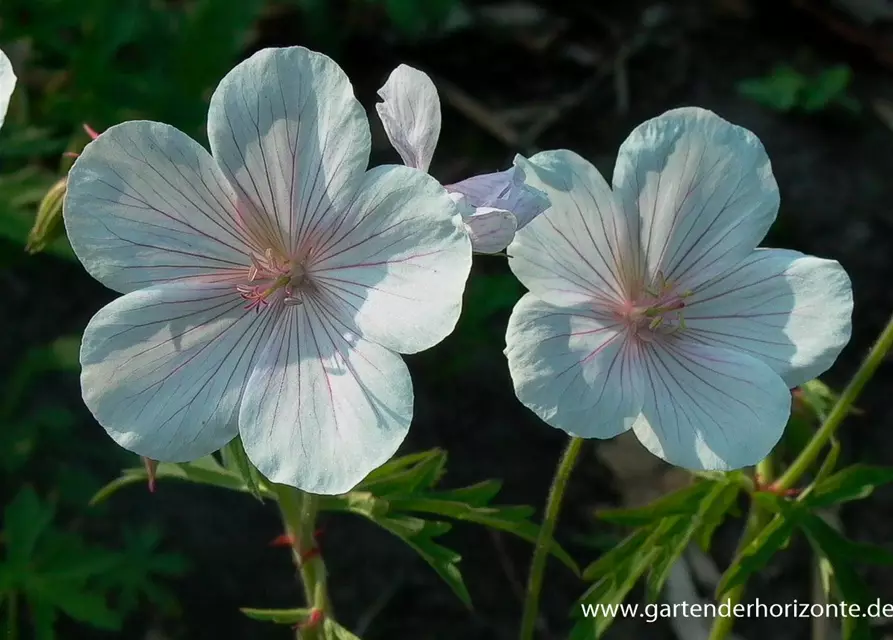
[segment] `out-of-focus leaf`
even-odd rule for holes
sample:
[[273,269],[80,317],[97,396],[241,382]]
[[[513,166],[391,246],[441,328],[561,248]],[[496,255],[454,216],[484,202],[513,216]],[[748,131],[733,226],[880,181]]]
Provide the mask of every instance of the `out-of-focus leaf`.
[[[853,567],[851,554],[853,542],[848,540],[816,514],[806,512],[798,523],[814,550],[821,560],[825,561],[830,570],[830,577],[837,589],[840,600],[849,604],[858,604],[864,611],[871,601],[868,589]],[[846,616],[843,621],[843,636],[845,640],[869,640],[872,636],[868,622],[870,618],[859,616]]]
[[16,571],[24,572],[33,558],[38,541],[50,525],[54,516],[54,510],[41,502],[32,488],[26,487],[18,492],[12,502],[5,507],[4,514],[4,525],[7,554],[7,564]]

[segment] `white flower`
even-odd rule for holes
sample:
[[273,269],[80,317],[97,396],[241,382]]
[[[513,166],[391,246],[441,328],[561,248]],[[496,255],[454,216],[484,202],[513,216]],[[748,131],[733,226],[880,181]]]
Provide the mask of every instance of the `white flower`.
[[2,127],[8,107],[17,79],[15,75],[10,61],[1,49],[0,51],[0,127]]
[[[542,193],[524,184],[523,177],[517,168],[517,159],[514,167],[504,171],[476,176],[446,187],[459,207],[474,250],[481,253],[495,253],[503,250],[511,241],[517,229],[522,228],[548,207],[548,201]],[[386,83],[378,92],[384,101],[375,105],[388,138],[407,166],[428,171],[439,137],[441,126],[440,102],[435,85],[425,73],[406,65],[400,65],[390,75]]]
[[671,463],[693,469],[730,469],[755,464],[767,455],[780,438],[791,410],[790,389],[828,370],[850,337],[852,296],[849,278],[838,263],[785,250],[755,249],[776,217],[780,197],[765,151],[755,135],[699,108],[673,110],[638,127],[621,146],[611,188],[592,165],[569,151],[542,152],[523,165],[527,183],[547,193],[553,206],[519,233],[509,248],[511,269],[529,290],[514,309],[507,332],[507,358],[518,398],[549,424],[581,437],[609,438],[631,428],[646,448]]
[[81,349],[83,396],[97,420],[121,446],[157,461],[188,461],[217,450],[239,433],[249,458],[269,479],[315,493],[339,493],[351,489],[371,470],[391,457],[408,432],[413,406],[411,382],[400,353],[417,352],[438,343],[455,328],[472,252],[449,194],[426,173],[397,165],[366,170],[370,148],[368,121],[343,71],[328,57],[297,47],[263,50],[237,66],[221,82],[211,100],[208,125],[211,154],[180,131],[160,123],[136,121],[112,127],[88,145],[71,170],[64,216],[72,247],[89,272],[107,286],[125,294],[101,310],[88,324]]

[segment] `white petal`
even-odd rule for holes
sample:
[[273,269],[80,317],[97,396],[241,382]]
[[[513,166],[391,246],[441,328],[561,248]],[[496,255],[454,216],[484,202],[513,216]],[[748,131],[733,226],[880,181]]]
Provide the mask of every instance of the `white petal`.
[[686,335],[706,344],[740,350],[764,361],[792,388],[818,376],[830,367],[850,338],[853,301],[850,279],[839,263],[787,250],[757,249],[739,265],[695,290],[687,302],[684,316],[687,327]]
[[376,104],[376,108],[390,142],[400,155],[406,165],[424,171],[428,170],[437,144],[441,127],[441,114],[439,98],[435,85],[427,74],[401,63],[391,74],[378,93],[384,101]]
[[452,331],[459,317],[462,295],[471,264],[471,245],[462,225],[456,207],[443,187],[425,173],[402,166],[384,166],[368,171],[357,198],[338,224],[332,227],[315,254],[309,269],[313,282],[339,299],[350,312],[363,337],[401,353],[413,353],[433,346]]
[[528,292],[516,305],[509,320],[506,337],[506,354],[516,394],[521,402],[549,424],[577,436],[591,438],[610,438],[630,428],[641,408],[641,369],[636,344],[627,341],[624,328],[595,313],[587,306],[562,308],[547,304]]
[[639,216],[639,233],[649,276],[656,278],[659,272],[668,280],[689,289],[726,270],[749,254],[763,238],[774,220],[779,206],[779,193],[765,150],[756,136],[747,130],[731,124],[709,111],[698,108],[684,108],[670,111],[637,127],[620,147],[612,183],[628,214]]
[[[476,207],[491,207],[509,211],[516,217],[518,229],[526,226],[530,221],[549,207],[549,201],[545,194],[525,184],[523,171],[516,166],[504,171],[475,176],[448,186],[449,191],[462,194],[470,204]],[[515,163],[527,161],[519,155]]]
[[368,163],[370,140],[368,121],[347,77],[338,65],[326,56],[298,46],[281,49],[263,49],[239,64],[224,77],[211,98],[208,121],[208,134],[213,155],[237,190],[242,204],[257,222],[256,227],[269,246],[286,254],[304,239],[313,237],[328,217],[337,216],[346,209],[354,195]]
[[740,352],[676,340],[666,345],[646,350],[647,369],[645,383],[646,395],[642,415],[632,427],[644,447],[671,464],[691,469],[730,470],[756,464],[767,456],[781,437],[790,413],[791,397],[788,387],[764,362]]
[[240,432],[249,458],[269,480],[319,494],[339,494],[351,490],[371,471],[391,457],[405,437],[412,418],[413,396],[409,374],[401,358],[388,350],[360,338],[340,318],[331,314],[311,296],[304,303],[283,314],[249,382],[239,418]]
[[243,390],[271,326],[272,313],[250,313],[243,310],[244,301],[228,286],[187,283],[169,283],[132,292],[115,300],[97,313],[85,329],[81,350],[83,399],[95,417],[119,445],[140,455],[159,461],[189,461],[217,450],[236,435],[238,408]]
[[487,207],[480,207],[472,214],[464,219],[474,251],[481,253],[494,253],[504,250],[513,239],[517,223],[514,215],[508,211]]
[[250,263],[247,254],[254,250],[254,245],[238,215],[232,190],[208,153],[197,143],[180,131],[165,124],[143,121],[131,121],[110,128],[87,146],[70,170],[64,210],[65,227],[73,249],[90,274],[108,287],[124,293],[156,283],[195,277],[225,279],[244,273]]
[[518,232],[508,250],[512,270],[525,286],[542,298],[560,304],[598,301],[611,306],[626,297],[625,291],[631,276],[629,255],[632,245],[627,233],[627,225],[617,201],[604,179],[595,167],[572,151],[560,150],[541,152],[528,161],[518,158],[526,184],[544,193],[551,203],[551,207]]
[[15,75],[10,61],[6,55],[0,49],[0,127],[3,124],[8,107],[17,79]]

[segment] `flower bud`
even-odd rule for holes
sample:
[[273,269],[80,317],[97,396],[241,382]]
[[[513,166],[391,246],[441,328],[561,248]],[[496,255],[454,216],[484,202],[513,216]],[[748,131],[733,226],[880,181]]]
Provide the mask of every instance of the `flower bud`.
[[61,234],[61,229],[63,202],[67,185],[67,178],[63,177],[56,182],[47,192],[38,207],[34,223],[27,237],[26,251],[31,254],[37,253],[43,250]]

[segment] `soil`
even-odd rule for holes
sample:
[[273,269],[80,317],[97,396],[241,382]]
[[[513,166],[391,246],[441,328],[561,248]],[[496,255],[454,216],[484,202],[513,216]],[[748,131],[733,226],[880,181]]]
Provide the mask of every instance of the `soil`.
[[[550,41],[547,34],[489,27],[461,32],[417,46],[393,45],[364,36],[347,42],[336,56],[356,84],[359,97],[372,111],[376,89],[395,65],[406,61],[452,83],[494,111],[507,106],[548,103],[603,74],[593,90],[534,142],[539,149],[571,147],[610,175],[617,146],[637,123],[676,106],[699,105],[755,132],[767,148],[783,196],[780,217],[769,243],[840,260],[852,277],[856,299],[853,339],[826,380],[840,386],[852,372],[893,306],[891,234],[893,230],[893,133],[872,113],[872,100],[893,97],[891,77],[865,50],[839,42],[814,21],[782,2],[698,1],[656,3],[631,0],[599,3],[539,0],[553,18],[566,20],[567,27]],[[358,518],[325,515],[322,549],[330,571],[331,593],[339,619],[349,628],[364,628],[363,639],[497,640],[516,636],[521,607],[517,589],[529,562],[530,545],[469,525],[457,525],[444,542],[463,555],[462,570],[476,608],[467,610],[427,565],[397,539]],[[244,496],[164,482],[153,496],[137,488],[115,497],[108,526],[154,521],[163,528],[168,546],[190,557],[192,571],[174,585],[182,607],[181,619],[158,625],[166,638],[286,639],[293,634],[288,628],[250,621],[237,611],[240,606],[289,607],[301,604],[288,553],[267,545],[280,531],[275,511]],[[417,395],[416,418],[404,452],[439,446],[450,452],[447,485],[456,486],[490,478],[504,479],[501,502],[541,506],[565,437],[542,423],[515,400],[502,353],[506,311],[487,321],[486,340],[468,341],[456,334],[431,351],[409,359]],[[112,295],[71,264],[43,258],[29,262],[8,279],[7,302],[25,321],[4,326],[1,352],[17,355],[27,346],[78,330]],[[743,79],[764,75],[779,61],[818,67],[842,62],[852,66],[863,113],[828,112],[810,116],[777,113],[741,96],[735,86]],[[444,132],[432,172],[446,182],[507,166],[515,151],[444,102]],[[595,442],[573,476],[557,536],[584,563],[598,554],[579,541],[600,531],[592,517],[593,506],[618,501],[616,481],[594,455]],[[859,401],[866,415],[850,421],[842,434],[846,459],[893,465],[889,431],[893,418],[889,395],[893,367],[885,366]],[[781,602],[808,598],[808,555],[796,545],[751,586],[750,595]],[[543,596],[543,638],[566,638],[570,607],[586,586],[556,562],[550,567]],[[885,490],[843,511],[845,531],[858,540],[886,543],[893,537],[893,492]],[[793,640],[809,638],[808,620],[743,620],[736,629],[742,638]],[[607,637],[661,640],[673,638],[665,622],[619,621]],[[628,109],[618,100],[617,81],[603,70],[628,45],[634,49],[625,67]],[[258,45],[308,44],[282,24],[262,28]],[[739,523],[731,522],[719,532],[714,555],[724,563],[735,543]],[[882,600],[893,602],[893,573],[877,569],[868,576]],[[498,258],[481,258],[475,270],[498,274],[507,268]],[[376,162],[396,161],[378,128]],[[146,619],[120,637],[146,637]],[[457,358],[463,365],[461,377],[442,373]],[[59,390],[77,400],[76,380],[68,380]],[[85,432],[95,429],[83,411]],[[96,446],[111,446],[101,435]]]

